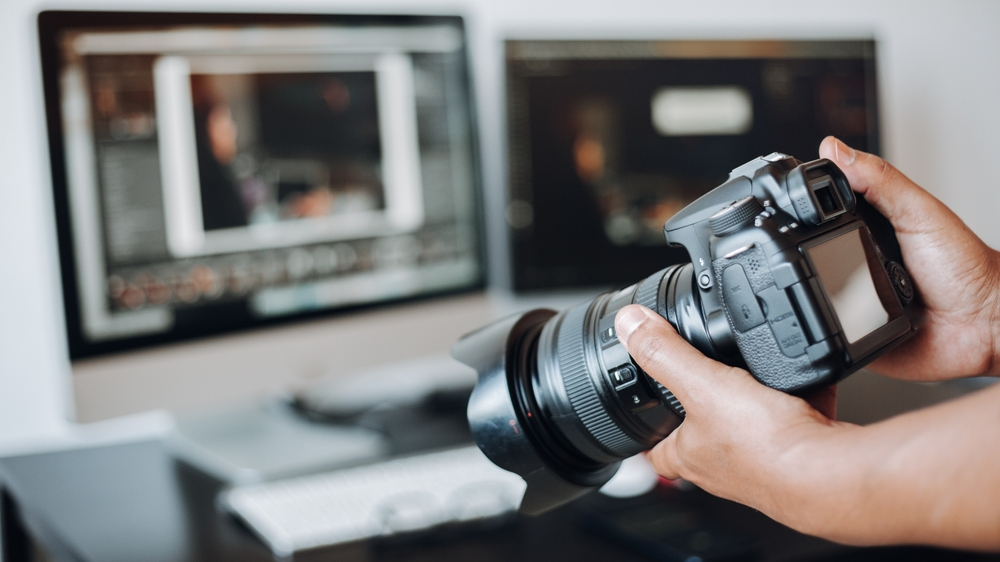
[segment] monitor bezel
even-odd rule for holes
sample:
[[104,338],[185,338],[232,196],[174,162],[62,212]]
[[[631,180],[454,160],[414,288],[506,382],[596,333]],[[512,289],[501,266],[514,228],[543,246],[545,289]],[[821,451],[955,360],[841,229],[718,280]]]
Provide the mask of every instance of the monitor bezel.
[[[409,303],[480,291],[488,285],[488,272],[482,186],[482,169],[476,103],[468,40],[464,18],[460,15],[348,14],[319,13],[107,11],[46,10],[39,13],[37,19],[47,136],[66,337],[71,361],[221,335],[253,330]],[[60,35],[66,31],[84,29],[158,28],[194,25],[248,25],[263,24],[329,24],[349,26],[401,26],[442,25],[455,26],[463,36],[461,51],[463,77],[468,108],[474,216],[476,237],[477,281],[466,286],[426,292],[382,301],[338,306],[294,313],[276,317],[257,317],[245,312],[227,321],[175,325],[167,332],[94,342],[86,338],[83,331],[69,199],[69,185],[65,157],[60,86],[61,52],[58,45]],[[229,305],[231,312],[240,305]],[[225,305],[218,305],[221,313]]]

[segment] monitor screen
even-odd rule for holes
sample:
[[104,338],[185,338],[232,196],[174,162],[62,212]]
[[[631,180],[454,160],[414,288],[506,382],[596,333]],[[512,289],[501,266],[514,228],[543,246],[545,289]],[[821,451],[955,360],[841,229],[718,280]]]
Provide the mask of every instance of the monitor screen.
[[473,121],[463,23],[459,17],[436,17],[44,12],[39,18],[54,187],[70,351],[73,358],[262,325],[327,312],[483,286],[483,273]]
[[804,160],[816,159],[820,140],[831,134],[864,151],[879,152],[875,73],[875,43],[870,40],[816,41],[761,40],[757,41],[555,41],[519,40],[506,42],[510,187],[506,218],[510,235],[513,287],[519,291],[632,283],[667,265],[689,260],[684,250],[665,246],[662,224],[690,202],[726,180],[730,170],[758,156],[778,150]]

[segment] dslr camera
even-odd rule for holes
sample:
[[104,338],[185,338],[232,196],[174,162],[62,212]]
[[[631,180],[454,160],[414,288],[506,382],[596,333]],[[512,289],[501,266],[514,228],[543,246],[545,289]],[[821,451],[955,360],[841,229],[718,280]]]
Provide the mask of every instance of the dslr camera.
[[[627,288],[605,294],[561,312],[539,309],[508,317],[464,336],[453,348],[452,356],[477,370],[480,377],[468,404],[468,418],[475,441],[492,463],[520,475],[528,483],[520,511],[534,515],[563,504],[609,481],[622,460],[652,447],[679,426],[685,415],[684,407],[669,390],[644,373],[619,342],[613,325],[617,311],[628,304],[642,304],[668,320],[687,341],[710,358],[746,369],[764,385],[793,394],[838,382],[914,334],[914,290],[890,222],[862,198],[856,198],[841,170],[826,158],[805,163],[778,152],[737,167],[725,182],[677,213],[663,225],[667,243],[685,247],[692,262],[668,267]],[[831,296],[846,283],[855,302],[879,302],[880,308],[846,321],[851,303]]]

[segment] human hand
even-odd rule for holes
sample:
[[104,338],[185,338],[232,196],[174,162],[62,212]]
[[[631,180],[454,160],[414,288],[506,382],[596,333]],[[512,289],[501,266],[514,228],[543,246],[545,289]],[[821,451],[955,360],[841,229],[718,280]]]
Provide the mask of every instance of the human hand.
[[833,161],[843,170],[853,188],[890,220],[896,231],[905,264],[913,280],[922,309],[917,334],[873,363],[871,369],[893,377],[914,380],[941,380],[972,375],[997,374],[1000,369],[996,331],[1000,320],[1000,260],[996,251],[988,247],[946,206],[881,158],[853,149],[837,139],[828,136],[820,145],[820,155]]
[[629,353],[646,372],[673,392],[687,412],[684,423],[650,451],[649,457],[658,473],[670,479],[682,477],[712,494],[748,505],[793,528],[822,535],[836,528],[823,518],[835,510],[815,508],[825,492],[814,484],[835,476],[840,464],[827,461],[828,445],[857,426],[834,421],[835,399],[833,387],[818,391],[813,405],[803,399],[774,390],[758,382],[745,370],[727,366],[708,358],[684,340],[666,320],[645,307],[630,305],[619,311],[616,320],[616,331]]
[[648,453],[656,472],[668,478],[683,477],[712,494],[743,503],[796,530],[840,542],[859,545],[918,544],[1000,551],[1000,481],[996,478],[1000,465],[997,455],[986,454],[1000,439],[1000,385],[948,402],[862,427],[832,420],[834,405],[829,390],[814,404],[759,384],[745,371],[708,359],[682,338],[666,320],[642,306],[630,305],[619,310],[615,323],[619,339],[645,372],[671,390],[688,412],[682,424]]

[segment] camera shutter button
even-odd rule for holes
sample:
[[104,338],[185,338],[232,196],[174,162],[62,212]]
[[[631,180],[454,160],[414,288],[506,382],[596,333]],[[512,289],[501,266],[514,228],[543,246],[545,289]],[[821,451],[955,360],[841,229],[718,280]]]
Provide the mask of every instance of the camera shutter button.
[[752,220],[765,209],[754,196],[748,196],[733,202],[718,211],[709,218],[709,225],[713,233],[717,236],[724,236],[736,231],[746,223]]

